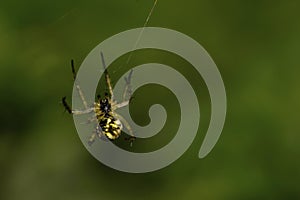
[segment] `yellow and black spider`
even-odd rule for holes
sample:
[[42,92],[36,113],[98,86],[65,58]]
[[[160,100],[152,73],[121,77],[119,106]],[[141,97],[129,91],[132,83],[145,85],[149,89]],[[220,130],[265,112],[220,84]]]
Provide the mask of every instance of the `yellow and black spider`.
[[[90,122],[97,121],[97,126],[94,132],[90,137],[88,144],[92,145],[97,135],[100,138],[105,137],[110,140],[114,140],[118,139],[121,134],[123,126],[124,125],[129,132],[131,136],[125,139],[130,141],[131,145],[135,138],[132,130],[128,122],[120,115],[116,113],[116,109],[123,107],[128,105],[131,99],[131,93],[130,82],[133,70],[131,70],[128,76],[125,80],[126,83],[123,95],[123,100],[120,104],[115,100],[109,75],[106,66],[103,54],[101,51],[101,56],[102,64],[104,68],[104,72],[105,78],[109,93],[105,93],[105,97],[101,98],[98,94],[98,101],[94,102],[94,106],[88,106],[82,91],[80,87],[76,82],[76,73],[73,60],[71,60],[71,65],[75,86],[83,103],[85,110],[74,110],[70,107],[66,101],[66,97],[62,97],[62,102],[66,110],[71,114],[77,115],[86,114],[94,112],[95,116],[88,121]],[[128,97],[128,100],[125,99]]]

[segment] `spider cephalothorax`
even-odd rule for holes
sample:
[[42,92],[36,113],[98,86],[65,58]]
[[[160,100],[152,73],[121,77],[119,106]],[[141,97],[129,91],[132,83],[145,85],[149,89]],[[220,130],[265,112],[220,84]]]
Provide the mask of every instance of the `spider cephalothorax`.
[[98,104],[101,111],[105,113],[105,114],[109,114],[111,111],[111,104],[108,99],[109,98],[103,98],[105,99],[101,99],[99,102],[101,103]]

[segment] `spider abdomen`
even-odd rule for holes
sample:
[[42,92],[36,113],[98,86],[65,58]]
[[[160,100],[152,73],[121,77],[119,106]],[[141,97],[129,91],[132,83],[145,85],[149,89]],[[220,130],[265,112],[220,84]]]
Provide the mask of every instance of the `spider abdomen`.
[[100,119],[98,118],[99,125],[101,128],[102,132],[108,139],[113,140],[117,139],[121,134],[122,129],[122,125],[120,121],[120,120],[117,119],[110,115],[107,115],[100,118]]

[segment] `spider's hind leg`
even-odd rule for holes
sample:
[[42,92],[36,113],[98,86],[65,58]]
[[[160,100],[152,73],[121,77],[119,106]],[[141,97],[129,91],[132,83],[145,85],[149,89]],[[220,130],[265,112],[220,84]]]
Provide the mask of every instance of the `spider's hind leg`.
[[96,137],[97,137],[104,141],[108,141],[107,137],[104,135],[99,125],[98,124],[90,137],[88,141],[88,145],[91,146],[95,141]]
[[88,141],[88,145],[90,146],[94,143],[96,136],[96,132],[93,132]]
[[119,119],[129,132],[130,136],[124,139],[129,141],[131,146],[132,146],[133,141],[137,140],[136,139],[136,138],[133,133],[133,131],[130,125],[124,117],[116,113],[115,114],[118,119]]

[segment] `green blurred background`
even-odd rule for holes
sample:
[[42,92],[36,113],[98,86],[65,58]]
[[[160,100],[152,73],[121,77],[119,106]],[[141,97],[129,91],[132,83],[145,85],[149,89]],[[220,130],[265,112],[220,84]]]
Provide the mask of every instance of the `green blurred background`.
[[[231,0],[227,1],[207,0],[160,0],[148,25],[173,29],[189,35],[205,47],[217,64],[224,80],[228,99],[228,110],[226,123],[221,137],[214,149],[205,159],[198,159],[197,155],[208,125],[210,116],[210,105],[208,92],[203,81],[193,75],[191,67],[184,61],[165,52],[151,50],[136,52],[128,68],[137,64],[155,61],[170,65],[179,70],[191,81],[199,99],[202,119],[196,140],[184,155],[170,166],[155,172],[143,174],[129,174],[113,170],[103,165],[92,157],[83,146],[76,132],[71,115],[66,114],[60,102],[61,96],[71,97],[73,83],[69,63],[72,58],[76,60],[77,68],[89,52],[100,42],[113,35],[125,30],[142,26],[154,1],[131,0],[91,1],[21,1],[11,0],[1,2],[0,11],[0,89],[1,93],[0,162],[0,199],[142,199],[300,199],[300,142],[299,112],[300,108],[299,76],[300,28],[300,1],[271,1],[263,0],[245,1]],[[147,108],[150,101],[155,102],[172,95],[163,88],[155,86],[148,89],[146,85],[143,90],[136,92],[132,110],[133,117],[141,116],[137,122],[147,124]],[[179,122],[177,115],[179,107],[177,100],[163,102],[167,107],[169,118],[168,127],[153,140],[147,139],[147,145],[143,146],[143,141],[139,140],[135,143],[138,150],[156,149],[164,145],[176,131]],[[126,69],[117,68],[116,72],[112,74],[112,82],[116,81]],[[124,57],[115,62],[115,66],[125,61]],[[156,96],[146,91],[157,90]],[[142,97],[148,94],[149,102]],[[120,142],[126,149],[127,143]]]

